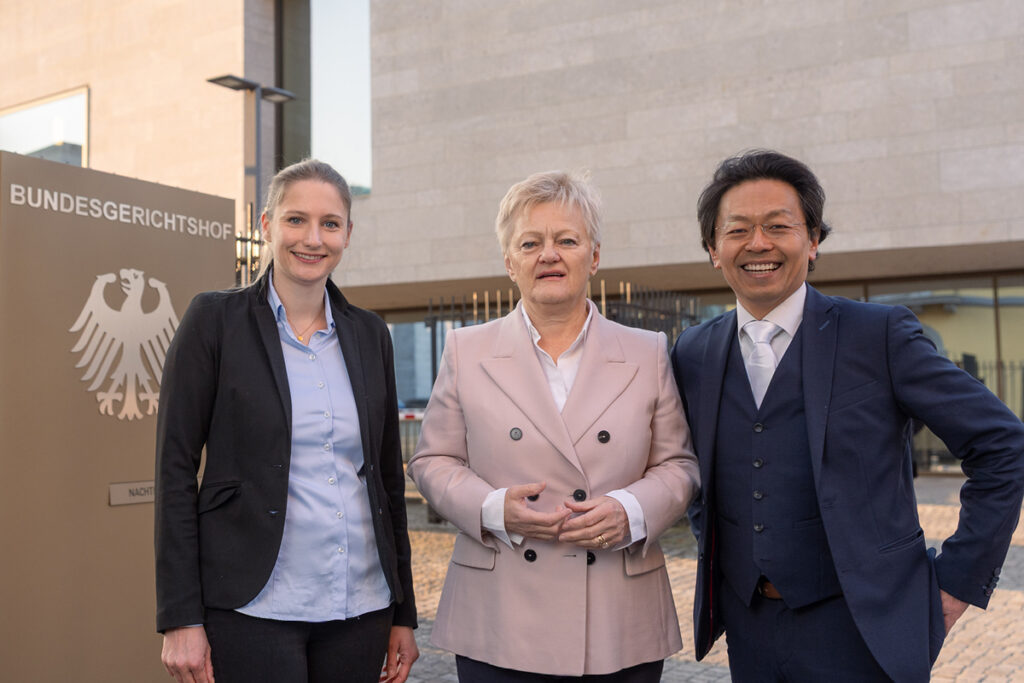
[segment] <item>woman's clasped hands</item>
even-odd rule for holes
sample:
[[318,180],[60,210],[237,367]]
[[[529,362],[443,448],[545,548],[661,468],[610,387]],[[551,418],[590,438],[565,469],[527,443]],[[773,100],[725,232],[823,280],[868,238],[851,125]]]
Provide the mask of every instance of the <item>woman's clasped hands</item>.
[[627,516],[621,503],[612,497],[603,496],[579,502],[569,497],[552,512],[540,512],[529,507],[530,497],[539,495],[547,486],[543,481],[507,487],[504,511],[505,528],[508,533],[545,541],[558,541],[583,547],[603,549],[617,547],[629,537],[629,525]]

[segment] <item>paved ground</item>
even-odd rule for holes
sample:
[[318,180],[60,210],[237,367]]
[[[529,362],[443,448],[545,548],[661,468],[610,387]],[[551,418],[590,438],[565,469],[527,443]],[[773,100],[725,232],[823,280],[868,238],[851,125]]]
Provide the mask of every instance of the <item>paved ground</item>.
[[[996,591],[986,612],[971,607],[951,633],[933,670],[933,682],[942,683],[955,681],[975,683],[1024,682],[1024,531],[1024,527],[1017,529]],[[421,620],[417,636],[421,657],[414,667],[409,682],[456,681],[453,655],[433,647],[428,641],[454,538],[450,525],[427,523],[425,505],[410,500],[409,509],[415,585]],[[667,660],[662,681],[690,682],[729,681],[724,639],[719,641],[709,655],[700,663],[694,661],[692,645],[692,594],[695,578],[694,543],[687,527],[678,525],[662,539],[683,635],[684,649]],[[937,545],[955,529],[959,507],[957,493],[963,479],[955,476],[923,476],[917,480],[917,492],[922,526],[931,545]]]

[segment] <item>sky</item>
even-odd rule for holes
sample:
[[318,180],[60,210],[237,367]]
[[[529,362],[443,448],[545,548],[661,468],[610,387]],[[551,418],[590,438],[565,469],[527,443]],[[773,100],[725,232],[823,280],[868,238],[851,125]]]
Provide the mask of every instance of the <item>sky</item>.
[[311,0],[311,155],[331,164],[353,185],[370,187],[372,175],[371,156],[370,57],[369,0]]

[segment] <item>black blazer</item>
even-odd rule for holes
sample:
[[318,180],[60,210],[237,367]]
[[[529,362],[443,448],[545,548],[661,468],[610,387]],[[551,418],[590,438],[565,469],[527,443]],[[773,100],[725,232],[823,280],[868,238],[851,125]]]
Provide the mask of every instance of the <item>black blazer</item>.
[[[163,371],[157,430],[155,532],[158,630],[204,622],[204,606],[231,610],[249,603],[264,586],[274,568],[282,537],[288,489],[292,416],[286,369],[275,317],[268,303],[268,275],[247,288],[199,294],[190,304],[169,347]],[[384,322],[374,314],[350,305],[331,281],[326,282],[332,312],[358,410],[373,527],[381,563],[396,606],[393,624],[416,627],[416,613],[413,593],[391,339]],[[204,445],[206,456],[201,487],[197,491],[197,477]]]

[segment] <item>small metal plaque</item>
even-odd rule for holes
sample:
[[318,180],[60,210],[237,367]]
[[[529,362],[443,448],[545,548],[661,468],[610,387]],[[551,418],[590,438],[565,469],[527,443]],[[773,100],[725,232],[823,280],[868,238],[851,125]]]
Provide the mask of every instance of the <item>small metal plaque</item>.
[[155,481],[147,481],[115,483],[109,485],[109,506],[143,503],[153,503],[155,498]]

